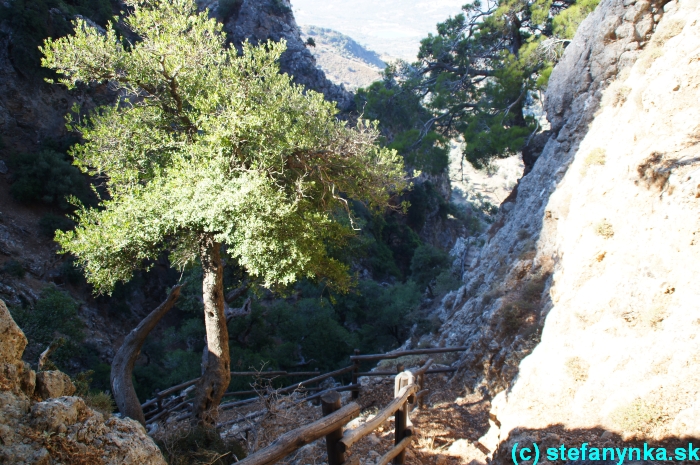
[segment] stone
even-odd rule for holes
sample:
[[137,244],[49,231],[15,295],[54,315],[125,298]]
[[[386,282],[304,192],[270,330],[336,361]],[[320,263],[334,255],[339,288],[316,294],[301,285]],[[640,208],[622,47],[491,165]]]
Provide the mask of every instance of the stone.
[[27,344],[27,340],[24,334],[14,321],[7,308],[4,301],[0,300],[0,364],[8,363],[11,364],[16,364],[20,361],[25,348]]
[[47,399],[73,395],[75,393],[76,389],[69,376],[62,372],[55,370],[39,372],[36,376],[36,386],[35,393],[38,398],[42,400]]
[[78,417],[86,411],[87,407],[84,401],[78,397],[61,397],[37,403],[31,408],[32,426],[40,431],[57,432],[61,425],[72,424],[76,423]]

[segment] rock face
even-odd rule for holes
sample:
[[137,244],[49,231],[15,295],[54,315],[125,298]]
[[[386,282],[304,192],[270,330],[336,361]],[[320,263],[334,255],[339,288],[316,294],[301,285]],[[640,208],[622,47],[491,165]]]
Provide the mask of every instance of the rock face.
[[20,359],[27,340],[11,317],[4,303],[0,299],[0,463],[44,465],[67,463],[118,465],[125,464],[166,465],[159,450],[139,423],[130,419],[107,418],[86,406],[82,398],[63,394],[74,393],[75,389],[67,375],[57,371],[41,372],[37,375],[37,395],[63,395],[57,398],[50,398],[42,402],[33,401],[30,397],[34,392],[34,385],[30,382],[36,374]]
[[675,438],[700,435],[698,408],[700,404],[700,342],[696,337],[700,324],[700,219],[700,1],[650,3],[645,0],[604,0],[583,23],[551,77],[545,104],[553,132],[532,171],[520,181],[514,201],[506,203],[480,254],[464,274],[466,285],[445,300],[440,343],[470,346],[462,361],[465,384],[497,395],[492,410],[501,426],[494,422],[490,436],[491,448],[506,442],[539,440],[557,428],[580,431],[590,441],[597,428],[619,438]]
[[[283,55],[280,63],[282,71],[292,75],[295,82],[325,95],[327,99],[336,102],[341,110],[350,110],[354,105],[353,95],[342,87],[332,83],[317,66],[316,60],[306,46],[301,37],[301,31],[295,20],[289,0],[242,0],[238,2],[210,0],[198,0],[199,6],[208,8],[218,19],[222,21],[231,41],[238,46],[247,40],[254,44],[270,40],[276,41],[285,40],[287,44],[287,50]],[[230,3],[234,6],[227,7]]]

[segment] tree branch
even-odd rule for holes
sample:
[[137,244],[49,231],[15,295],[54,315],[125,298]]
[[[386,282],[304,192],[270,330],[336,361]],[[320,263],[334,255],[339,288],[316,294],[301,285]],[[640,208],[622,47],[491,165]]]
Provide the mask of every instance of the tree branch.
[[132,374],[135,362],[148,335],[158,323],[174,305],[180,294],[181,286],[177,285],[173,288],[165,301],[148,315],[140,324],[127,335],[120,348],[113,359],[110,379],[113,393],[119,411],[124,415],[138,421],[145,426],[145,417],[133,385]]

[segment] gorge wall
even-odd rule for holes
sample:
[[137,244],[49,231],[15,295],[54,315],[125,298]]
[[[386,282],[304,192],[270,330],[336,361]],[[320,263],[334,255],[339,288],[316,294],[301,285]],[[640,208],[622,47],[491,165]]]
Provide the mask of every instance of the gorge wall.
[[497,221],[485,237],[486,243],[464,274],[465,285],[442,300],[440,344],[470,346],[461,363],[460,381],[468,388],[493,394],[491,431],[481,442],[493,452],[499,445],[507,451],[499,461],[510,461],[510,443],[541,441],[560,445],[563,436],[577,430],[584,441],[618,439],[700,436],[700,341],[696,338],[700,325],[700,288],[696,285],[700,270],[700,40],[700,1],[650,2],[646,0],[604,0],[582,24],[551,77],[544,106],[553,132],[531,173],[520,180],[514,201],[503,204]]

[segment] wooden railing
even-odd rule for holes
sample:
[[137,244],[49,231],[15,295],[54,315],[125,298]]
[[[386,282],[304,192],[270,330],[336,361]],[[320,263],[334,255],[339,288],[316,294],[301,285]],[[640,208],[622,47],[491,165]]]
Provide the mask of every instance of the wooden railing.
[[346,462],[346,456],[354,444],[374,431],[393,415],[395,419],[395,445],[377,461],[377,465],[386,465],[392,461],[396,465],[405,465],[405,453],[414,437],[414,431],[409,420],[410,406],[415,405],[421,394],[426,392],[417,381],[423,379],[433,361],[429,360],[414,373],[407,371],[396,374],[395,387],[395,399],[371,419],[356,428],[344,431],[345,425],[360,414],[360,405],[353,401],[341,408],[341,395],[335,391],[326,392],[321,397],[323,417],[319,420],[286,433],[268,446],[238,462],[242,465],[269,465],[275,463],[304,446],[325,437],[329,465],[355,465],[359,463],[357,459]]
[[[397,371],[376,371],[360,372],[361,362],[368,362],[399,358],[405,356],[434,354],[465,351],[467,347],[447,347],[445,348],[431,348],[393,352],[382,354],[374,354],[360,355],[359,350],[355,350],[354,355],[350,357],[351,365],[322,375],[318,371],[306,372],[292,372],[280,371],[258,372],[231,372],[231,377],[239,377],[243,376],[263,378],[282,377],[313,377],[291,385],[275,390],[275,395],[301,392],[309,394],[303,401],[319,399],[325,394],[333,390],[337,392],[352,391],[352,399],[359,399],[361,388],[358,378],[368,376],[396,376]],[[155,397],[142,404],[147,424],[151,424],[190,407],[192,402],[190,394],[194,389],[199,377],[156,393]],[[255,397],[222,403],[219,408],[225,410],[253,403],[259,400],[258,391],[253,390],[228,392],[223,396],[228,397],[255,395]],[[352,374],[350,385],[339,387],[323,391],[317,385],[328,378],[341,376],[348,373]],[[425,371],[417,381],[422,389],[425,375],[432,374],[455,372],[456,368],[439,368]],[[188,413],[181,413],[177,420],[186,417]],[[403,365],[397,365],[398,370],[403,372]],[[423,402],[420,396],[418,402]],[[230,420],[227,424],[234,424]]]

